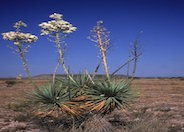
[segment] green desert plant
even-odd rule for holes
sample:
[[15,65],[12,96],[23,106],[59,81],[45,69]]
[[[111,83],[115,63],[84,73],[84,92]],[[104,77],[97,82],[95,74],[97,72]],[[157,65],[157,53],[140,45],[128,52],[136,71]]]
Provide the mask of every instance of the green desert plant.
[[96,111],[102,113],[108,113],[112,111],[116,108],[121,108],[128,105],[128,103],[133,95],[130,85],[130,83],[123,81],[117,81],[113,80],[115,81],[105,81],[97,82],[93,87],[88,89],[87,93],[91,98],[92,99],[87,102],[87,105],[91,106],[90,107],[90,111]]
[[32,92],[32,93],[29,98],[30,98],[31,102],[35,103],[36,104],[40,105],[41,109],[42,108],[40,112],[38,112],[38,115],[44,114],[45,116],[50,115],[54,112],[59,109],[61,113],[65,113],[69,114],[73,116],[77,116],[79,113],[78,109],[77,111],[77,106],[76,104],[71,102],[68,97],[68,93],[67,93],[60,87],[54,87],[53,85],[49,84],[42,88],[38,87]]
[[58,89],[55,89],[51,86],[53,85],[47,85],[43,88],[39,88],[41,87],[36,88],[33,92],[32,95],[34,98],[32,98],[35,103],[40,103],[40,102],[44,104],[48,104],[48,105],[50,104],[51,106],[57,103],[58,102],[57,95],[59,94],[59,88],[57,87]]
[[130,101],[131,97],[133,97],[133,93],[131,89],[130,83],[121,81],[110,81],[110,82],[106,80],[107,81],[103,81],[97,82],[92,87],[88,89],[87,94],[90,98],[86,103],[86,105],[88,105],[90,109],[90,111],[101,112],[99,113],[105,114],[111,112],[116,108],[123,108],[124,106],[128,106],[128,102]]
[[89,74],[85,73],[83,74],[81,74],[74,79],[77,85],[76,86],[75,97],[79,96],[84,95],[86,94],[86,90],[89,90],[87,89],[93,86],[93,82],[91,80],[89,76]]
[[68,90],[69,87],[70,88],[71,96],[72,97],[77,97],[83,95],[85,95],[86,91],[89,88],[87,87],[92,87],[94,82],[92,82],[92,80],[90,78],[88,73],[86,72],[84,73],[82,73],[75,76],[73,78],[74,81],[70,81],[70,78],[66,79],[62,79],[57,81],[56,83],[58,86],[58,83],[62,83],[63,87],[66,88],[68,88],[65,91],[69,91]]
[[92,85],[92,83],[87,73],[85,73],[77,75],[74,79],[76,83],[72,83],[77,87],[78,87],[82,88],[87,87],[91,85]]

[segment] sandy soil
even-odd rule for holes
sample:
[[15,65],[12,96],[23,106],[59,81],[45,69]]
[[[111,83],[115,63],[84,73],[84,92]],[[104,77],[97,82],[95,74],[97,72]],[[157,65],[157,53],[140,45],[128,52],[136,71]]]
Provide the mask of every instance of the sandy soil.
[[[139,98],[132,104],[132,108],[134,112],[150,112],[158,116],[165,121],[171,126],[168,127],[178,128],[173,130],[180,131],[184,131],[184,79],[138,79],[133,81],[133,89],[139,93]],[[40,131],[47,131],[33,121],[29,120],[22,120],[18,119],[19,115],[25,112],[21,111],[17,111],[10,106],[14,103],[21,100],[25,96],[27,92],[31,91],[33,88],[27,79],[10,87],[7,87],[6,80],[0,80],[0,131],[35,131],[33,132]],[[43,85],[49,81],[47,80],[35,80],[38,85]],[[17,126],[16,130],[10,126]]]

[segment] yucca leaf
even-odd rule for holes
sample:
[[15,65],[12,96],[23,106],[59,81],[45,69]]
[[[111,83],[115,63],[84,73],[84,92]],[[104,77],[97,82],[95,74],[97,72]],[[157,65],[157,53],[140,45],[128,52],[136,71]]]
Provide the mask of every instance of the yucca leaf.
[[[117,81],[113,80],[115,81],[106,81],[96,82],[93,86],[93,87],[88,89],[86,94],[91,96],[91,100],[88,102],[95,104],[97,108],[99,107],[99,103],[105,101],[105,105],[100,109],[104,109],[103,110],[99,110],[100,111],[98,112],[107,113],[112,111],[116,108],[122,108],[123,106],[127,106],[128,102],[128,100],[132,95],[131,91],[130,84],[124,81]],[[98,110],[98,109],[96,109],[94,110]]]

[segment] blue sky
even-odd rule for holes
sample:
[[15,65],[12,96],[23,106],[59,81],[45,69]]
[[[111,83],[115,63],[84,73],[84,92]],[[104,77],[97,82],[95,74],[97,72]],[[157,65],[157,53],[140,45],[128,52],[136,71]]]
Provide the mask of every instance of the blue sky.
[[[33,43],[26,56],[28,61],[30,71],[33,75],[54,73],[53,72],[57,62],[58,54],[54,43],[49,42],[46,37],[40,35],[40,27],[37,26],[42,22],[50,20],[48,16],[54,12],[63,14],[64,20],[68,21],[77,27],[77,31],[71,34],[69,38],[66,41],[68,45],[65,55],[65,61],[67,66],[69,65],[73,73],[76,73],[88,70],[92,73],[94,70],[99,60],[99,50],[94,43],[87,39],[89,32],[99,19],[104,21],[104,25],[111,33],[111,42],[113,46],[107,57],[109,72],[111,73],[120,65],[127,60],[129,44],[134,40],[139,31],[144,30],[140,40],[142,47],[143,54],[140,58],[137,67],[136,76],[147,77],[155,77],[159,76],[163,77],[184,76],[184,1],[180,0],[0,0],[0,16],[1,21],[0,32],[1,33],[13,30],[13,24],[17,21],[21,20],[27,23],[28,27],[21,30],[24,32],[29,32],[38,36],[39,38],[37,42]],[[0,40],[0,77],[14,77],[20,74],[27,76],[19,56],[12,53],[11,49],[7,48],[7,45],[12,45],[13,43],[3,40],[1,35]],[[98,73],[104,73],[104,69],[102,65]],[[126,74],[126,68],[118,73],[121,74]],[[65,73],[61,67],[58,72],[60,74]]]

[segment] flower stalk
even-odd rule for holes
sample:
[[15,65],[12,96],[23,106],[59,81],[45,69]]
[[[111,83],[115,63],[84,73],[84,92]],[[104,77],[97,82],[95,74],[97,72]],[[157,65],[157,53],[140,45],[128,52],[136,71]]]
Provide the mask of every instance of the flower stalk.
[[61,14],[55,13],[49,16],[49,17],[53,19],[53,20],[46,22],[44,22],[38,25],[42,28],[41,31],[41,35],[47,35],[52,37],[56,40],[53,41],[55,42],[59,53],[59,57],[60,59],[57,65],[56,66],[55,71],[53,75],[53,85],[55,82],[55,77],[57,70],[58,66],[59,68],[60,63],[61,63],[64,70],[67,75],[71,80],[75,83],[74,79],[70,76],[67,69],[65,65],[63,54],[64,54],[64,49],[61,48],[63,48],[61,44],[60,38],[60,34],[64,36],[73,32],[76,31],[76,27],[72,26],[73,25],[68,22],[64,20],[63,20],[62,16],[64,16]]
[[56,43],[58,50],[61,63],[64,70],[68,77],[75,83],[74,79],[70,76],[66,67],[63,56],[63,51],[62,53],[60,42],[59,34],[58,31],[55,35]]
[[38,86],[33,82],[28,66],[26,60],[24,56],[24,54],[21,48],[22,47],[18,45],[18,47],[17,45],[18,51],[22,60],[24,67],[28,76],[28,78],[32,84],[36,87]]
[[54,71],[53,76],[52,80],[53,78],[53,86],[55,84],[56,74],[61,62],[61,60],[59,59]]
[[104,28],[102,24],[104,22],[102,21],[98,21],[97,24],[98,25],[94,27],[90,32],[90,34],[89,39],[94,42],[97,43],[98,48],[100,49],[101,57],[102,60],[100,60],[100,62],[95,71],[94,77],[101,63],[103,60],[106,76],[107,80],[110,81],[110,79],[107,63],[106,58],[106,54],[109,47],[110,37],[110,35],[108,31]]
[[14,27],[16,31],[17,32],[12,31],[4,33],[2,33],[3,39],[6,40],[13,41],[15,46],[19,49],[17,50],[16,50],[19,54],[23,62],[23,64],[27,73],[29,79],[33,85],[37,87],[35,83],[32,80],[30,72],[28,68],[24,54],[26,51],[27,53],[27,47],[28,49],[29,45],[26,47],[25,48],[24,44],[30,44],[34,42],[38,39],[38,37],[29,33],[23,33],[19,31],[21,31],[20,28],[21,26],[25,27],[27,26],[24,22],[20,21],[19,21],[15,23]]
[[100,33],[101,35],[100,30],[100,24],[98,21],[97,26],[97,30],[98,42],[100,49],[101,55],[102,53],[102,57],[104,64],[104,66],[106,74],[107,79],[110,81],[110,79],[107,65],[105,51],[106,53],[106,49],[104,49],[102,43],[101,37]]

